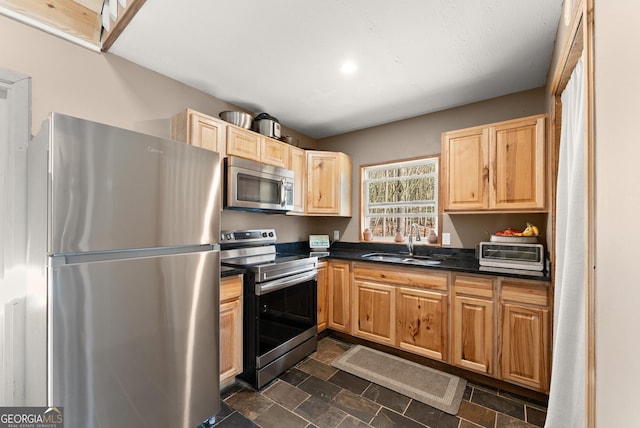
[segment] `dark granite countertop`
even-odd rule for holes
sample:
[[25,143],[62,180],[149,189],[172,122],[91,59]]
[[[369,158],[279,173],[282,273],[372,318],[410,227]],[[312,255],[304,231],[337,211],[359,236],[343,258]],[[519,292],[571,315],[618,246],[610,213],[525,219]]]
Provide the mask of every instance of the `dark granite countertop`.
[[222,278],[230,276],[232,276],[245,273],[245,270],[241,268],[232,267],[226,266],[221,266],[220,271],[220,277]]
[[[405,244],[354,243],[345,242],[336,242],[331,245],[328,258],[364,262],[388,264],[399,266],[407,266],[424,269],[439,270],[497,276],[536,280],[550,282],[551,278],[549,272],[530,272],[519,270],[481,267],[473,249],[466,249],[429,246],[414,246],[414,252],[415,256],[429,256],[433,260],[438,260],[441,264],[425,266],[396,262],[368,260],[362,257],[364,254],[377,252],[390,253],[409,255]],[[307,241],[293,243],[277,244],[278,253],[295,254],[304,254],[310,252]]]

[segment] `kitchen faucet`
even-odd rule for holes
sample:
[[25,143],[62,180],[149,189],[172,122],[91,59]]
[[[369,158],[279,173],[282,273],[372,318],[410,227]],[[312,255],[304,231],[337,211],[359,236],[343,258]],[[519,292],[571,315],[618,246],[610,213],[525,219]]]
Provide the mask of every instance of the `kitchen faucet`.
[[409,256],[413,256],[413,234],[414,228],[416,231],[416,241],[420,241],[421,240],[420,235],[419,225],[417,223],[413,223],[410,227],[407,246],[409,251]]

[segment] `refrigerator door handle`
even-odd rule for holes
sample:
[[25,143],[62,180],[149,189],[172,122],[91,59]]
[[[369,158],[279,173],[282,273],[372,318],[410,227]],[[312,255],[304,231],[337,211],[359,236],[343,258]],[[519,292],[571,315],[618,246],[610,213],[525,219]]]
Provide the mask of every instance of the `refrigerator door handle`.
[[55,255],[51,257],[52,266],[58,266],[103,261],[163,256],[164,255],[201,252],[215,251],[219,251],[219,244],[207,244],[205,245],[200,245],[173,247],[166,247],[142,249],[106,251],[102,252],[67,254]]

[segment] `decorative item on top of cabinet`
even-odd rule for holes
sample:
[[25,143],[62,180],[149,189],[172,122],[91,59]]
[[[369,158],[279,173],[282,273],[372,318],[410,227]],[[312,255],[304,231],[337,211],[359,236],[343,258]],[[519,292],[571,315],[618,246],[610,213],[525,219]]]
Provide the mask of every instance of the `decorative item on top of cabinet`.
[[318,332],[324,331],[327,327],[328,319],[328,261],[319,261],[317,269],[317,325]]
[[347,333],[351,333],[351,325],[350,321],[351,303],[350,293],[351,289],[351,263],[337,260],[329,260],[328,267],[328,289],[329,311],[328,327],[332,329]]
[[307,193],[305,213],[309,215],[343,216],[349,218],[352,214],[351,199],[352,177],[352,161],[350,156],[340,152],[316,151],[307,151]]
[[452,362],[456,365],[471,370],[491,375],[495,375],[495,353],[494,340],[496,328],[495,321],[494,290],[496,282],[495,277],[453,274],[452,281],[453,298],[452,335],[453,351]]
[[220,380],[221,387],[234,381],[236,375],[242,372],[243,368],[242,363],[243,354],[242,333],[242,299],[243,275],[236,275],[229,277],[225,277],[221,279],[220,288]]
[[550,362],[551,348],[550,288],[547,283],[534,281],[516,280],[503,278],[500,300],[501,319],[500,368],[500,378],[515,383],[545,392],[549,391]]
[[546,212],[546,178],[545,153],[546,147],[544,126],[545,122],[545,115],[538,115],[460,130],[442,133],[442,182],[444,210],[448,212],[482,212],[491,211],[514,212]]
[[171,138],[177,141],[185,142],[195,146],[200,147],[220,153],[222,158],[225,154],[225,135],[227,123],[221,120],[190,109],[186,109],[175,116],[171,119]]

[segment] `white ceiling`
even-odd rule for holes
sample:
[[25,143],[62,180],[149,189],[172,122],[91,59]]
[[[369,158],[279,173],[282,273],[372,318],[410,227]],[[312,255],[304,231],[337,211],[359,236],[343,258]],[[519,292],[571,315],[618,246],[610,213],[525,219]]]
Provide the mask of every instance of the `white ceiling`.
[[[276,117],[283,125],[315,138],[322,138],[525,90],[544,86],[563,0],[272,0],[268,1],[248,0],[153,0],[146,2],[111,48],[110,52],[255,113],[266,112]],[[346,75],[339,70],[345,61],[351,61],[358,66],[354,74]]]

